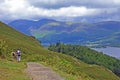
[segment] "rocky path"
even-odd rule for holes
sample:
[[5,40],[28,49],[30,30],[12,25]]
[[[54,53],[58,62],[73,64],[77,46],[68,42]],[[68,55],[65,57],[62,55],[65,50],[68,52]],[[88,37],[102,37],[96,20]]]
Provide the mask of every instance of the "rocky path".
[[29,76],[30,76],[32,80],[65,80],[62,78],[53,71],[50,69],[40,64],[33,62],[29,62],[28,64],[27,62],[27,67],[26,71]]

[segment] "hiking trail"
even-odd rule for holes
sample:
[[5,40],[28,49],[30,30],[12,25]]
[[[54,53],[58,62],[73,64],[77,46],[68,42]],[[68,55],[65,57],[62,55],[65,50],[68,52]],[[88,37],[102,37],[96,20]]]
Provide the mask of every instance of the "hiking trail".
[[57,74],[52,70],[49,68],[37,63],[33,62],[28,62],[27,65],[26,71],[29,77],[33,80],[65,80]]

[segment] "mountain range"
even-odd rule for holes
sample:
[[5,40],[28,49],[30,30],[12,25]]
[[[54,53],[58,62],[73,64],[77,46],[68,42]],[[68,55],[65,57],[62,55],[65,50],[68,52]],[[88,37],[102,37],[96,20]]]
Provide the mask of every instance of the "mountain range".
[[54,43],[55,43],[59,41],[66,43],[77,44],[85,45],[90,46],[118,46],[116,47],[120,46],[120,22],[118,21],[106,21],[94,23],[90,23],[76,22],[66,22],[58,21],[50,19],[42,19],[38,21],[26,20],[17,20],[13,21],[8,24],[9,25],[14,28],[25,34],[30,35],[35,37],[43,43],[49,43],[47,44]]

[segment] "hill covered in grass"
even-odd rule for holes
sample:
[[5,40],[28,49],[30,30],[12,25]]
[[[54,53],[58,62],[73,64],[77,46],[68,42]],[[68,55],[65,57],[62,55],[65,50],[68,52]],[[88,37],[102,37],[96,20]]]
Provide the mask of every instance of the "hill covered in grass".
[[[32,37],[27,36],[17,31],[5,24],[1,22],[0,23],[0,78],[4,80],[29,80],[29,79],[25,74],[23,70],[24,70],[26,62],[37,62],[42,64],[46,66],[51,68],[62,76],[66,80],[120,80],[120,78],[118,77],[113,73],[109,70],[107,68],[95,65],[90,65],[80,61],[75,58],[72,57],[68,55],[63,54],[50,51],[42,47],[37,40]],[[12,49],[17,49],[17,48],[21,49],[22,53],[22,62],[18,63],[14,60],[11,58],[11,54],[10,53]],[[22,74],[21,76],[18,74]],[[13,77],[15,76],[16,78]]]
[[99,52],[93,50],[89,48],[84,46],[76,45],[64,44],[60,42],[57,43],[49,46],[48,49],[52,51],[59,52],[70,55],[86,63],[90,64],[94,64],[98,65],[103,66],[113,71],[116,75],[120,76],[120,60],[115,58]]

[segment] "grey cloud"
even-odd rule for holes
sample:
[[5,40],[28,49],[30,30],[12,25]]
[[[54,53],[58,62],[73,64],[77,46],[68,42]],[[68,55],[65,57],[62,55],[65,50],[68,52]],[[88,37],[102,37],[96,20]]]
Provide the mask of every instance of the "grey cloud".
[[[0,20],[9,19],[11,20],[16,19],[34,19],[34,20],[42,18],[51,18],[59,20],[69,20],[92,21],[109,20],[120,20],[120,15],[119,17],[120,9],[120,0],[1,0],[0,1]],[[8,2],[3,5],[1,5],[1,4],[5,2],[6,1],[14,1],[12,2],[14,3],[10,3]],[[80,7],[84,7],[85,8],[80,8]],[[12,4],[15,3],[16,5]],[[11,6],[13,7],[8,7]],[[20,1],[19,3],[18,1]],[[17,4],[16,2],[18,2]],[[96,11],[93,11],[94,10]],[[76,16],[73,16],[74,15]],[[21,4],[20,3],[21,2]]]
[[110,7],[108,8],[116,7],[120,7],[120,1],[118,0],[35,0],[37,1],[33,0],[29,0],[30,4],[37,7],[48,8],[58,8],[72,6],[85,6],[91,8],[107,8]]

